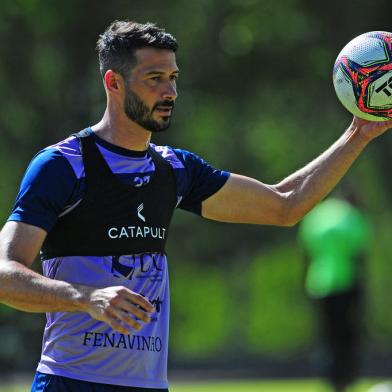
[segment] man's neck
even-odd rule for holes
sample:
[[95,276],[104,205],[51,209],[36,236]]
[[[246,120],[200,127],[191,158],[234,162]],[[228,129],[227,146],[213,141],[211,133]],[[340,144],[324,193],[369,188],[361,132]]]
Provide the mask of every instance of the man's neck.
[[106,111],[100,122],[91,127],[94,132],[101,138],[110,143],[134,151],[145,151],[149,145],[151,137],[151,133],[127,118],[121,118],[114,116],[110,116],[107,111]]

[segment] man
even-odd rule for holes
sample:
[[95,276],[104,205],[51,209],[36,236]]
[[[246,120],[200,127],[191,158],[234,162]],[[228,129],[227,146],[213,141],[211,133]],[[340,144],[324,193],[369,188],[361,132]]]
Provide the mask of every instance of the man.
[[[333,188],[365,146],[374,138],[385,132],[391,123],[371,123],[356,119],[338,141],[314,161],[276,185],[267,185],[251,178],[216,170],[191,153],[166,147],[158,147],[150,143],[151,134],[168,128],[177,96],[176,83],[178,71],[175,54],[178,45],[172,36],[153,25],[130,22],[114,22],[100,37],[98,43],[100,66],[107,96],[107,107],[101,122],[41,152],[33,159],[26,173],[13,211],[0,236],[0,300],[17,309],[33,312],[48,312],[41,358],[32,391],[114,391],[167,390],[166,363],[167,357],[169,302],[167,264],[164,249],[170,219],[175,206],[201,214],[205,218],[221,221],[288,226],[295,224],[321,199]],[[41,249],[44,276],[33,272],[29,267]]]
[[360,363],[361,327],[361,321],[363,317],[362,300],[363,279],[362,272],[364,259],[371,235],[371,227],[366,216],[358,207],[355,193],[346,193],[343,198],[329,198],[318,204],[301,222],[299,232],[301,241],[309,261],[306,275],[305,286],[307,292],[317,308],[320,319],[320,334],[323,350],[326,354],[322,366],[323,372],[335,392],[343,392],[349,389],[357,377]]

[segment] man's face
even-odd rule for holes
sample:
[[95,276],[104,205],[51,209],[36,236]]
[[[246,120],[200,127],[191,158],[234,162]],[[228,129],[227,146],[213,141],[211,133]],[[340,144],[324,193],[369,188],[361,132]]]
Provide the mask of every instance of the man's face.
[[169,50],[150,48],[144,48],[136,51],[135,55],[137,62],[133,68],[130,77],[125,84],[126,90],[124,100],[124,111],[128,118],[141,126],[147,130],[153,132],[158,132],[166,130],[170,125],[175,100],[177,97],[176,84],[176,80],[178,76],[178,69],[175,58],[175,53]]

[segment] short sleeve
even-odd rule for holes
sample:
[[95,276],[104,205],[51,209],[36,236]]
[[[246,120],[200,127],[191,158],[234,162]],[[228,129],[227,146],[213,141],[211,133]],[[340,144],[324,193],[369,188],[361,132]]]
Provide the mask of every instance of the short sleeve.
[[49,231],[55,224],[59,215],[66,209],[69,204],[77,182],[76,176],[71,166],[66,158],[57,149],[49,148],[38,153],[33,159],[29,165],[23,177],[17,197],[11,214],[7,221],[18,221],[37,226],[47,231]]
[[199,215],[201,214],[201,206],[202,202],[215,193],[225,184],[230,175],[230,173],[213,167],[204,160],[195,154],[184,150],[174,149],[174,152],[183,164],[183,169],[178,169],[178,176],[180,177],[178,181],[181,185],[181,200],[178,205],[179,208],[193,212]]

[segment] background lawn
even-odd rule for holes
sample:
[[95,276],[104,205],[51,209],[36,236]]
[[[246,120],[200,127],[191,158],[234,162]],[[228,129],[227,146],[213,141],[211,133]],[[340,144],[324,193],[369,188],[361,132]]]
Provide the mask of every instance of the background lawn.
[[[226,392],[329,392],[330,390],[327,386],[320,381],[314,380],[310,380],[262,381],[246,380],[234,381],[219,381],[197,382],[172,382],[170,392],[215,392],[219,391]],[[30,388],[29,384],[14,384],[0,385],[0,392],[28,392]],[[377,381],[366,380],[358,383],[354,386],[350,392],[365,392],[369,390],[370,386],[375,384]]]

